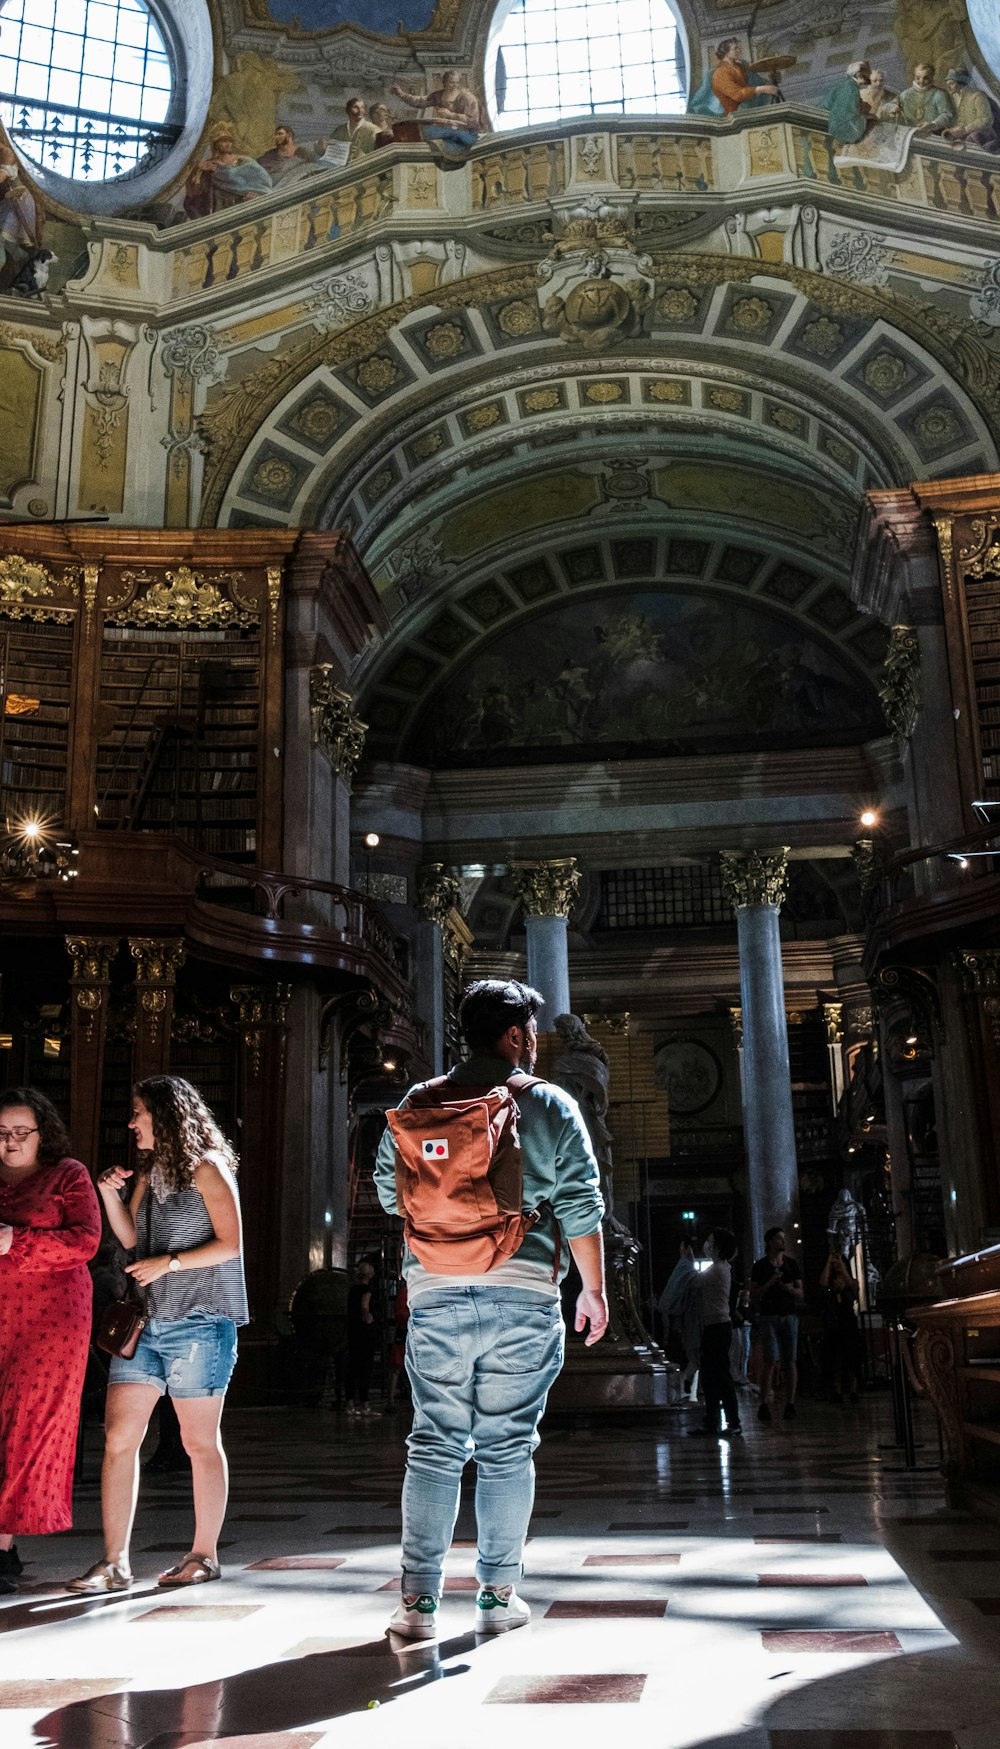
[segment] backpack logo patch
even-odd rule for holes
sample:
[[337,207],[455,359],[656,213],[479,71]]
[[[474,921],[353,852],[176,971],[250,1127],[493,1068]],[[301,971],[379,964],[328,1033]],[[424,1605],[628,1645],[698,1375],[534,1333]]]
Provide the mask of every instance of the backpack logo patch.
[[433,1138],[423,1140],[422,1149],[424,1159],[432,1160],[449,1159],[449,1146],[447,1140],[442,1138]]

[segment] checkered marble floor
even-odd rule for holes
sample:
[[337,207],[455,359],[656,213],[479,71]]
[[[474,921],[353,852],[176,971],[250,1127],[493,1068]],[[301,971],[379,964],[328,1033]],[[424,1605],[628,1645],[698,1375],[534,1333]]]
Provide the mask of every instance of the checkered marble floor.
[[158,1593],[154,1574],[190,1545],[189,1486],[185,1478],[144,1479],[134,1549],[137,1589],[124,1597],[81,1599],[62,1594],[58,1583],[98,1558],[97,1435],[92,1433],[72,1534],[26,1542],[22,1594],[0,1601],[0,1739],[5,1749],[183,1749],[224,1741],[233,1749],[467,1748],[501,1732],[524,1749],[595,1749],[626,1733],[631,1749],[1000,1749],[1000,1528],[943,1508],[933,1422],[921,1424],[920,1470],[908,1474],[890,1441],[889,1401],[874,1393],[857,1409],[804,1405],[797,1423],[751,1424],[742,1448],[686,1437],[695,1418],[683,1409],[620,1426],[548,1425],[538,1459],[538,1494],[522,1592],[535,1613],[529,1628],[477,1645],[472,1625],[474,1545],[470,1502],[462,1504],[437,1646],[393,1651],[382,1634],[398,1583],[399,1496],[405,1417],[354,1422],[341,1415],[232,1410],[226,1419],[234,1489],[223,1545],[224,1583],[205,1590]]

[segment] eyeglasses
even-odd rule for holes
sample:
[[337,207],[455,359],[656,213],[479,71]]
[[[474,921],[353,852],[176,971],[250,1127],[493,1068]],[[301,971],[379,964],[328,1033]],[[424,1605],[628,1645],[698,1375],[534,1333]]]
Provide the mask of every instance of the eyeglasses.
[[25,1142],[31,1134],[40,1133],[37,1126],[32,1128],[22,1128],[7,1130],[0,1129],[0,1144],[12,1141],[19,1144]]

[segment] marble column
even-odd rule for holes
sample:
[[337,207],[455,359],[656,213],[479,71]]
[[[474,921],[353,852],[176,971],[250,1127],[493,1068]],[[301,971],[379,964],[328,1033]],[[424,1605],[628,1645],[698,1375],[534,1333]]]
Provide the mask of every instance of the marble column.
[[568,953],[568,918],[579,888],[580,878],[575,858],[569,857],[513,866],[512,871],[520,896],[525,917],[528,983],[543,995],[545,1006],[539,1019],[539,1032],[553,1032],[556,1016],[570,1012]]
[[736,912],[739,948],[743,1034],[743,1117],[753,1246],[755,1257],[763,1254],[763,1234],[768,1228],[782,1225],[791,1236],[798,1213],[798,1180],[778,913],[786,888],[786,850],[770,853],[724,853],[721,860],[726,893]]
[[416,905],[420,919],[416,934],[416,979],[418,1012],[427,1029],[428,1052],[435,1076],[443,1073],[445,1045],[445,933],[450,912],[456,906],[460,892],[460,879],[443,864],[435,862],[419,865],[416,875]]

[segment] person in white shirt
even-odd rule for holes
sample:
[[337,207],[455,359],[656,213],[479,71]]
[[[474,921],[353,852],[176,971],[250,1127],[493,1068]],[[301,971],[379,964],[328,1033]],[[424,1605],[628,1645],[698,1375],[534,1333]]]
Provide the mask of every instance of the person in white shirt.
[[[741,1438],[742,1434],[737,1397],[730,1370],[730,1347],[732,1336],[731,1297],[732,1261],[737,1251],[737,1240],[729,1229],[717,1227],[707,1237],[703,1248],[705,1257],[710,1259],[710,1267],[697,1276],[697,1286],[701,1299],[703,1323],[701,1358],[701,1380],[705,1401],[705,1423],[693,1432],[702,1437]],[[719,1413],[725,1409],[726,1427],[721,1430]]]

